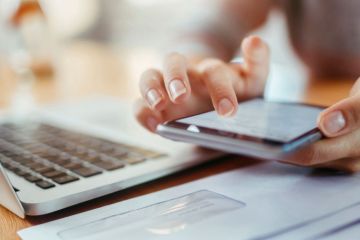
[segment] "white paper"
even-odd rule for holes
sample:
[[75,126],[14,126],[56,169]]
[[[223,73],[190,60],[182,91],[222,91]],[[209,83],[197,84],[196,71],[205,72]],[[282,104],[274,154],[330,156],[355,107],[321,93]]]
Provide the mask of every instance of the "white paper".
[[[340,229],[337,228],[335,232],[329,232],[329,235],[326,235],[323,237],[318,238],[318,240],[330,240],[349,239],[355,239],[359,238],[360,234],[360,220],[358,219],[356,220],[351,222],[342,228]],[[354,212],[351,214],[354,215]]]
[[[237,170],[225,173],[186,184],[173,188],[118,203],[20,231],[19,235],[26,240],[34,239],[41,240],[49,239],[64,240],[58,235],[62,232],[118,214],[122,214],[163,202],[206,189],[210,191],[244,203],[244,207],[237,211],[233,211],[208,218],[200,214],[207,221],[199,221],[192,223],[192,227],[161,237],[167,240],[194,239],[275,239],[282,237],[286,239],[307,239],[330,230],[327,225],[320,224],[312,230],[310,237],[301,230],[296,234],[290,235],[293,231],[300,227],[308,227],[310,220],[314,224],[327,218],[336,226],[336,220],[340,225],[356,218],[358,213],[344,212],[347,217],[329,218],[332,213],[334,217],[353,204],[360,202],[360,175],[338,175],[314,174],[311,169],[297,167],[271,162]],[[121,234],[121,239],[131,239],[132,235]],[[196,229],[196,236],[194,233],[191,229]],[[292,237],[287,238],[287,234]],[[114,234],[114,238],[119,236]],[[148,217],[145,213],[144,218]]]
[[357,236],[360,236],[360,217],[358,213],[360,213],[360,204],[359,203],[346,207],[336,212],[332,212],[326,217],[313,222],[309,222],[303,226],[290,231],[285,234],[276,236],[274,239],[281,240],[295,239],[301,235],[302,239],[311,240],[328,240],[332,239],[336,240],[341,239],[353,239]]

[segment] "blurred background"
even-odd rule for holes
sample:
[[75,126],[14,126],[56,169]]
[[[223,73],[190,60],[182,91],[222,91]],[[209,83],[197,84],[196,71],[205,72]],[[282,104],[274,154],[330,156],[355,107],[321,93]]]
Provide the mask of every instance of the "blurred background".
[[[162,55],[169,48],[169,44],[184,26],[188,25],[194,15],[207,15],[214,11],[208,1],[202,0],[183,1],[178,0],[20,0],[0,0],[0,105],[1,109],[23,105],[22,109],[30,104],[41,104],[57,101],[69,101],[91,95],[112,95],[132,99],[138,96],[138,79],[143,70],[149,67],[156,67],[160,66]],[[293,52],[288,41],[284,16],[279,12],[275,10],[270,14],[267,24],[256,30],[256,34],[262,36],[269,44],[272,50],[272,62],[288,66],[297,70],[303,74],[297,74],[286,81],[295,82],[304,77],[303,67]],[[276,83],[272,89],[287,93],[288,98],[297,99],[301,93],[302,84],[291,88]]]

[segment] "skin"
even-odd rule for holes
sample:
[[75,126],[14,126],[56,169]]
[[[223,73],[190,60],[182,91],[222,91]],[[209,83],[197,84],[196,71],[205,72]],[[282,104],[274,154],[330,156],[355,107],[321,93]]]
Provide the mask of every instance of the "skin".
[[[251,36],[244,39],[241,44],[242,55],[244,59],[244,64],[229,64],[226,59],[213,58],[204,56],[185,56],[178,53],[170,53],[165,57],[162,70],[150,69],[142,74],[139,86],[143,98],[138,100],[135,105],[135,114],[139,122],[150,131],[155,132],[157,124],[215,109],[219,115],[229,117],[236,113],[238,102],[247,99],[263,95],[264,89],[269,70],[269,58],[270,52],[266,43],[258,37]],[[286,156],[278,160],[284,163],[312,167],[330,168],[352,173],[360,171],[360,77],[354,85],[348,98],[346,98],[326,109],[319,115],[317,124],[325,138]],[[183,89],[174,95],[171,90],[170,84],[173,80],[182,83]],[[255,14],[254,27],[264,21],[263,14]],[[252,1],[228,0],[226,6],[230,4],[245,4],[249,2],[250,6]],[[337,127],[335,132],[333,123],[334,117],[341,126]],[[149,97],[149,91],[154,96],[155,90],[157,98]],[[263,12],[267,12],[268,6],[264,4]],[[217,39],[218,44],[222,39]],[[242,5],[242,9],[247,8]]]

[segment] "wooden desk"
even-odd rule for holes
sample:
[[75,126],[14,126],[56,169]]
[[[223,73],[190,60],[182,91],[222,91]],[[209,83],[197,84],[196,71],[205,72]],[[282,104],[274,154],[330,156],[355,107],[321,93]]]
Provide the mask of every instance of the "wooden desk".
[[[145,50],[127,50],[117,54],[98,44],[89,42],[74,43],[61,51],[57,57],[57,71],[54,77],[40,79],[35,82],[33,90],[35,99],[39,104],[47,103],[60,100],[71,101],[94,94],[104,94],[124,97],[128,99],[132,99],[138,96],[137,81],[142,70],[152,65],[154,61],[158,58]],[[160,190],[229,170],[238,168],[253,164],[259,163],[259,161],[245,157],[235,156],[230,156],[160,179],[94,200],[54,213],[45,216],[35,217],[28,217],[24,220],[18,218],[7,210],[0,206],[0,239],[18,239],[16,232],[21,229],[34,225],[57,219],[106,205]],[[346,96],[354,81],[345,79],[339,80],[318,80],[304,81],[303,86],[304,90],[299,100],[305,102],[329,105]],[[6,107],[10,105],[12,95],[16,88],[16,81],[14,75],[4,64],[0,64],[0,107]],[[284,95],[294,93],[278,93]]]

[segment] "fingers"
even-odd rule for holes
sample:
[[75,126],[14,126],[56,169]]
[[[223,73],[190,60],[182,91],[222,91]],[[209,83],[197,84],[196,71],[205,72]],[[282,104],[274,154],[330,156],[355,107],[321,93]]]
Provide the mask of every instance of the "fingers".
[[[188,114],[195,114],[200,112],[205,109],[209,109],[211,103],[207,100],[210,98],[213,105],[217,112],[223,116],[231,116],[236,112],[238,105],[238,99],[257,96],[263,92],[265,79],[268,71],[268,66],[260,66],[264,63],[268,64],[268,48],[258,37],[250,37],[244,44],[246,59],[244,69],[241,66],[241,72],[232,66],[219,60],[209,59],[202,62],[199,66],[195,65],[189,66],[185,57],[177,53],[172,53],[166,56],[163,64],[163,68],[162,72],[152,69],[147,71],[142,75],[140,83],[140,88],[142,96],[145,100],[137,111],[137,116],[142,124],[153,132],[155,130],[154,126],[158,122],[171,119]],[[241,73],[247,74],[245,80]],[[190,84],[189,75],[192,79]],[[191,87],[194,88],[193,95]]]
[[356,94],[343,100],[332,106],[327,109],[320,114],[318,120],[318,126],[321,131],[328,137],[334,137],[343,135],[351,132],[360,127],[360,94]]
[[297,165],[306,166],[315,166],[320,164],[329,163],[333,161],[339,159],[360,157],[360,131],[355,131],[349,134],[335,138],[329,138],[323,139],[310,145],[303,148],[293,153],[290,153],[286,156],[284,156],[283,161]]
[[155,132],[158,124],[162,123],[163,121],[162,117],[160,113],[156,111],[152,111],[142,99],[140,99],[135,102],[134,111],[134,113],[137,119],[141,125],[147,129],[152,132]]
[[[269,73],[270,51],[268,45],[257,36],[251,36],[244,39],[241,46],[244,59],[244,63],[242,67],[245,76],[248,84],[250,83],[248,90],[250,94],[255,94],[260,91],[264,90],[265,82]],[[256,82],[256,84],[250,84]]]
[[235,91],[233,87],[233,83],[237,82],[241,83],[242,81],[233,70],[229,67],[223,62],[219,60],[215,59],[209,59],[202,62],[199,66],[199,70],[202,74],[204,82],[209,93],[214,107],[220,116],[232,116],[236,112],[237,106],[237,99]]
[[154,110],[160,111],[164,109],[167,104],[169,100],[164,84],[162,74],[158,71],[154,69],[150,69],[150,70],[145,71],[142,75],[139,83],[140,91],[143,97],[146,101],[149,107]]
[[163,65],[163,72],[165,87],[170,97],[171,101],[175,103],[179,103],[186,99],[190,95],[191,91],[189,80],[187,74],[187,65],[185,57],[177,53],[171,53],[165,57]]
[[350,92],[350,96],[353,96],[357,94],[360,94],[360,77],[359,77],[353,86]]
[[348,172],[355,172],[360,170],[360,86],[359,79],[353,88],[350,97],[343,100],[323,111],[319,116],[318,121],[318,127],[328,138],[319,141],[284,157],[284,162],[305,166],[334,168]]
[[345,172],[350,173],[355,173],[360,171],[360,158],[358,157],[354,158],[347,158],[336,160],[325,164],[321,164],[314,167],[319,168],[323,168],[334,169]]

